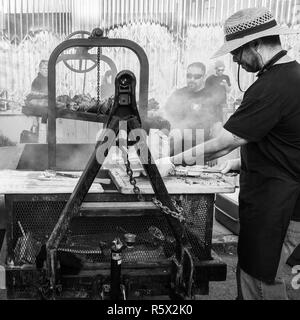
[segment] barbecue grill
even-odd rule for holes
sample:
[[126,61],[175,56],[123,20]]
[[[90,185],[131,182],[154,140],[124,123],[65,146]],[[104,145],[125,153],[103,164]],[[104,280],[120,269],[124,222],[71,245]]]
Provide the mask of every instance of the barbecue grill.
[[[14,160],[15,168],[0,171],[1,186],[0,218],[0,229],[5,229],[5,239],[0,256],[6,272],[8,298],[57,299],[141,299],[146,296],[168,295],[173,299],[191,298],[197,294],[209,294],[209,281],[222,281],[226,279],[226,265],[215,256],[211,249],[214,198],[216,193],[233,192],[234,188],[215,173],[205,177],[172,177],[162,180],[155,165],[144,165],[148,178],[133,178],[129,160],[125,172],[118,167],[105,171],[96,160],[97,149],[103,142],[100,137],[96,145],[61,145],[56,143],[56,119],[60,116],[86,121],[104,122],[104,128],[118,129],[116,119],[128,119],[129,128],[142,126],[147,117],[149,69],[147,57],[142,48],[135,43],[124,39],[108,39],[97,28],[88,39],[69,39],[61,43],[53,52],[49,60],[48,86],[49,90],[47,119],[48,123],[48,145],[25,145],[18,158]],[[77,59],[76,55],[62,57],[60,53],[69,48],[84,48],[84,58],[100,63],[102,47],[126,47],[136,54],[140,63],[139,108],[135,102],[135,75],[130,71],[121,71],[116,75],[114,103],[106,115],[92,114],[70,111],[58,112],[56,101],[56,66],[58,59]],[[61,174],[46,176],[45,169],[50,169]],[[88,50],[97,47],[97,56],[89,55]],[[76,159],[69,165],[69,159],[76,155]],[[125,86],[124,78],[131,81]],[[35,152],[35,158],[30,157]]]

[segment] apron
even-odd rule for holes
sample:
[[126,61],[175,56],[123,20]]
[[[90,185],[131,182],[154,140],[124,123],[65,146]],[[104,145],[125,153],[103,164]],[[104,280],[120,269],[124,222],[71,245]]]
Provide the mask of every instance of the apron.
[[272,283],[275,279],[279,263],[283,243],[290,221],[292,218],[294,210],[300,210],[300,201],[298,200],[300,192],[300,183],[294,180],[290,177],[269,167],[265,167],[252,172],[241,170],[240,183],[239,208],[240,228],[238,248],[238,257],[240,267],[248,274],[259,280]]

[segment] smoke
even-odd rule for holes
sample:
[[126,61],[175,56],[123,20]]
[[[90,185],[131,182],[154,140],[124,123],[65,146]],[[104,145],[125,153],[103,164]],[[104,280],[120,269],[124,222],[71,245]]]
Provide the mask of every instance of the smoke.
[[7,137],[2,134],[0,130],[0,147],[9,146],[15,146],[16,144]]
[[[168,108],[168,112],[165,111],[164,115],[168,120],[171,124],[171,130],[177,129],[182,131],[189,129],[203,129],[207,131],[215,122],[222,121],[221,105],[224,100],[224,93],[220,90],[213,88],[215,89],[206,89],[206,92],[201,97],[192,99],[188,97],[187,98],[184,94],[180,95],[177,90],[176,98],[177,102],[174,99],[174,103]],[[207,132],[205,132],[205,141],[209,137]]]

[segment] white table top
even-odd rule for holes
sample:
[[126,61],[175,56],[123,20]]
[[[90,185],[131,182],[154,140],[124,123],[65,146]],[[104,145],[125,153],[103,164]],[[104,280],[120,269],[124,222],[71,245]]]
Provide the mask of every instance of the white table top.
[[[72,178],[59,176],[55,176],[49,177],[45,176],[44,171],[31,171],[9,170],[0,170],[0,194],[36,194],[59,193],[72,193],[79,179],[80,178]],[[100,193],[104,192],[104,191],[100,183],[93,183],[88,193]]]

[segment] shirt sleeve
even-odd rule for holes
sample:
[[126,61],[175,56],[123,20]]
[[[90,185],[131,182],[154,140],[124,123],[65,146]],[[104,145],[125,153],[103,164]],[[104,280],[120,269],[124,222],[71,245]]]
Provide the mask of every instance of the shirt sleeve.
[[270,92],[263,95],[255,95],[253,91],[252,94],[246,94],[240,106],[234,114],[229,119],[224,126],[225,129],[241,138],[245,139],[250,142],[255,142],[259,141],[267,135],[270,130],[278,123],[281,117],[281,105],[279,97],[274,92]]

